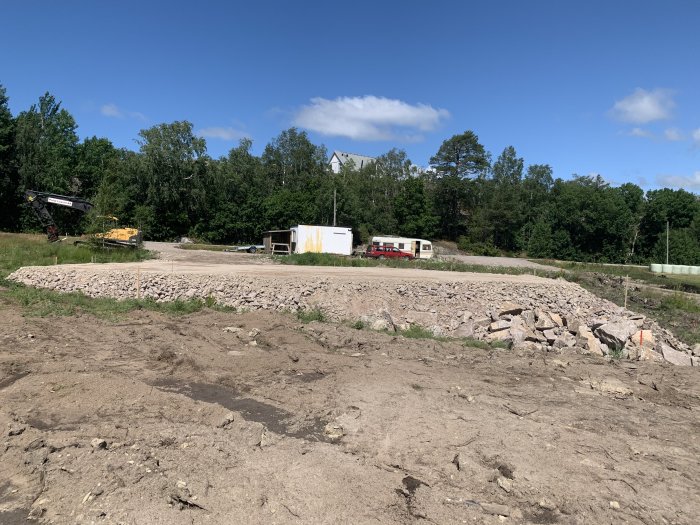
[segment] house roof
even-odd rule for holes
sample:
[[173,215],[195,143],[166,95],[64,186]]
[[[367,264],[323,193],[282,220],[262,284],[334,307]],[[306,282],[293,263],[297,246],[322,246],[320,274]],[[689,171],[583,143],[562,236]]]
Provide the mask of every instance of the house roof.
[[376,162],[376,158],[362,155],[335,150],[331,158],[332,160],[333,156],[337,157],[341,165],[346,164],[349,160],[353,161],[356,169],[360,169],[366,166],[370,163]]

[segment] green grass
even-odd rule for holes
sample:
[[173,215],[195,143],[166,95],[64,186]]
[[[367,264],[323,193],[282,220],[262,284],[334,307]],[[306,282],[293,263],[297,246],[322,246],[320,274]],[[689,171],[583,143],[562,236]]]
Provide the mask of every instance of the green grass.
[[78,292],[66,293],[55,292],[51,290],[28,287],[17,283],[6,281],[0,281],[5,289],[0,291],[0,299],[2,303],[18,305],[22,308],[24,315],[31,317],[56,317],[71,316],[81,313],[87,313],[99,318],[111,321],[121,320],[127,313],[138,310],[145,310],[163,313],[176,316],[194,313],[208,307],[207,302],[197,299],[159,303],[151,299],[135,300],[137,299],[118,300],[110,298],[91,298]]
[[315,308],[306,310],[301,310],[297,311],[296,315],[298,319],[304,323],[309,323],[313,321],[324,322],[328,319],[325,314],[320,308],[316,307]]
[[558,267],[574,275],[584,273],[597,273],[614,276],[623,277],[629,276],[629,279],[666,288],[673,289],[678,288],[691,293],[700,293],[700,276],[684,275],[664,275],[651,272],[648,267],[621,265],[613,265],[593,263],[585,263],[549,260],[545,259],[541,260],[532,260],[539,263]]
[[[442,261],[433,259],[408,261],[392,259],[379,260],[368,258],[347,257],[329,254],[305,253],[303,254],[293,254],[285,256],[272,256],[273,260],[282,264],[292,265],[317,266],[362,267],[377,267],[408,268],[428,270],[483,273],[491,273],[515,275],[532,274],[533,270],[529,268],[474,265],[452,261]],[[537,276],[554,278],[559,277],[562,273],[537,270]]]
[[429,330],[419,325],[413,324],[409,328],[402,330],[398,330],[395,334],[412,339],[429,339],[444,342],[456,341],[461,343],[467,347],[483,349],[488,350],[497,348],[504,349],[510,348],[507,342],[499,341],[486,341],[470,338],[456,338],[436,335]]
[[140,310],[152,311],[175,316],[187,315],[206,309],[225,312],[237,311],[233,308],[216,304],[212,298],[202,299],[178,300],[159,303],[152,299],[134,299],[118,300],[111,298],[91,298],[78,292],[66,293],[56,292],[51,290],[28,287],[20,284],[0,279],[0,284],[4,289],[0,290],[0,304],[16,304],[22,308],[24,315],[31,317],[54,317],[71,316],[81,313],[87,313],[104,320],[115,321],[121,320],[129,312]]
[[58,264],[83,263],[109,263],[141,261],[152,257],[151,252],[141,249],[98,249],[85,245],[75,246],[69,242],[48,243],[45,237],[37,235],[13,234],[0,233],[0,278],[4,278],[21,266],[44,266]]
[[448,338],[437,336],[434,333],[419,325],[412,324],[409,328],[403,330],[399,330],[397,333],[402,336],[407,338],[418,339],[433,339],[447,342]]
[[228,249],[232,249],[232,246],[228,245],[204,244],[196,244],[178,244],[178,248],[186,250],[195,250],[218,251],[223,251]]
[[667,295],[662,298],[659,305],[661,309],[669,311],[677,310],[681,310],[688,313],[700,313],[700,303],[690,298],[684,294],[676,292],[672,295]]
[[[209,306],[207,301],[196,300],[159,303],[149,299],[139,300],[132,299],[119,301],[109,298],[91,298],[79,293],[61,293],[45,289],[33,288],[5,280],[10,273],[23,266],[40,266],[75,263],[108,263],[141,261],[151,257],[151,252],[140,249],[98,249],[88,246],[75,246],[71,243],[48,243],[45,237],[37,235],[13,234],[0,233],[0,287],[0,303],[20,306],[25,315],[38,317],[61,316],[70,316],[80,313],[88,313],[103,319],[118,320],[132,310],[149,310],[174,315],[189,314]],[[220,309],[224,308],[213,304],[209,307]]]

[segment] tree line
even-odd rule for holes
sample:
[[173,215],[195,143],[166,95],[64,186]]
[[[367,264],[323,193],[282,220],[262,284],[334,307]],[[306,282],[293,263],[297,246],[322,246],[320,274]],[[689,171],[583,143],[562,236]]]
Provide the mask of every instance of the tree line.
[[[632,182],[613,188],[600,176],[574,176],[566,180],[555,177],[549,164],[527,164],[510,145],[494,160],[471,130],[445,140],[430,161],[430,169],[422,170],[413,165],[404,150],[393,149],[362,168],[346,164],[337,175],[330,171],[326,147],[311,143],[306,133],[295,128],[286,129],[268,143],[259,157],[251,153],[252,141],[245,139],[218,160],[207,155],[206,141],[195,134],[191,122],[181,121],[156,125],[138,132],[138,152],[116,147],[106,138],[92,137],[79,141],[75,120],[49,92],[27,110],[12,116],[4,87],[0,88],[0,228],[7,231],[36,231],[41,227],[22,201],[24,189],[79,196],[96,204],[96,214],[120,217],[121,223],[140,227],[148,240],[171,240],[184,235],[212,243],[259,242],[263,230],[287,228],[296,224],[332,224],[336,194],[337,224],[352,227],[361,242],[378,233],[456,241],[461,248],[479,254],[509,253],[540,257],[616,263],[665,262],[667,234],[671,264],[700,264],[700,198],[689,191],[666,189],[644,191]],[[95,217],[77,217],[67,209],[51,209],[61,232],[78,233],[97,226]]]

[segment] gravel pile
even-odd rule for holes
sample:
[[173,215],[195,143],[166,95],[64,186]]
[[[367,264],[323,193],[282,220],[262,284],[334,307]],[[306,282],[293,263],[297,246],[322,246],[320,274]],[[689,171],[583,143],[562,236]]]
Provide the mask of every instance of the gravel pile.
[[360,320],[375,329],[394,331],[418,325],[428,329],[438,336],[463,337],[489,341],[502,341],[516,348],[587,353],[602,356],[610,354],[635,359],[666,361],[676,364],[700,366],[697,348],[691,349],[654,322],[591,294],[576,284],[556,279],[542,284],[507,282],[433,282],[427,275],[425,280],[395,281],[366,281],[337,277],[314,280],[301,276],[293,278],[260,278],[240,276],[191,275],[127,271],[102,271],[49,266],[20,268],[8,278],[32,286],[66,292],[80,292],[90,297],[133,298],[149,298],[159,302],[195,299],[210,299],[219,304],[243,310],[264,310],[294,311],[320,308],[330,320]]

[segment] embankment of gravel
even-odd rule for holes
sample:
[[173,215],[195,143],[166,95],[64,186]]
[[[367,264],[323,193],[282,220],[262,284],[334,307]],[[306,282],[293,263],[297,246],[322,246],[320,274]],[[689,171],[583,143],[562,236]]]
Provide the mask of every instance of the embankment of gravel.
[[515,348],[563,352],[573,352],[656,361],[667,361],[679,365],[700,366],[700,360],[689,347],[652,321],[591,294],[576,284],[561,280],[547,280],[538,285],[531,282],[484,282],[460,280],[436,282],[428,278],[424,280],[389,281],[334,277],[313,278],[302,276],[266,278],[228,275],[191,275],[128,271],[103,271],[86,268],[49,266],[21,268],[7,278],[31,286],[65,292],[80,292],[90,297],[133,298],[149,298],[159,302],[209,298],[219,304],[245,310],[299,311],[320,308],[330,320],[360,320],[373,329],[395,331],[419,325],[439,336],[472,338],[487,341],[501,341]]

